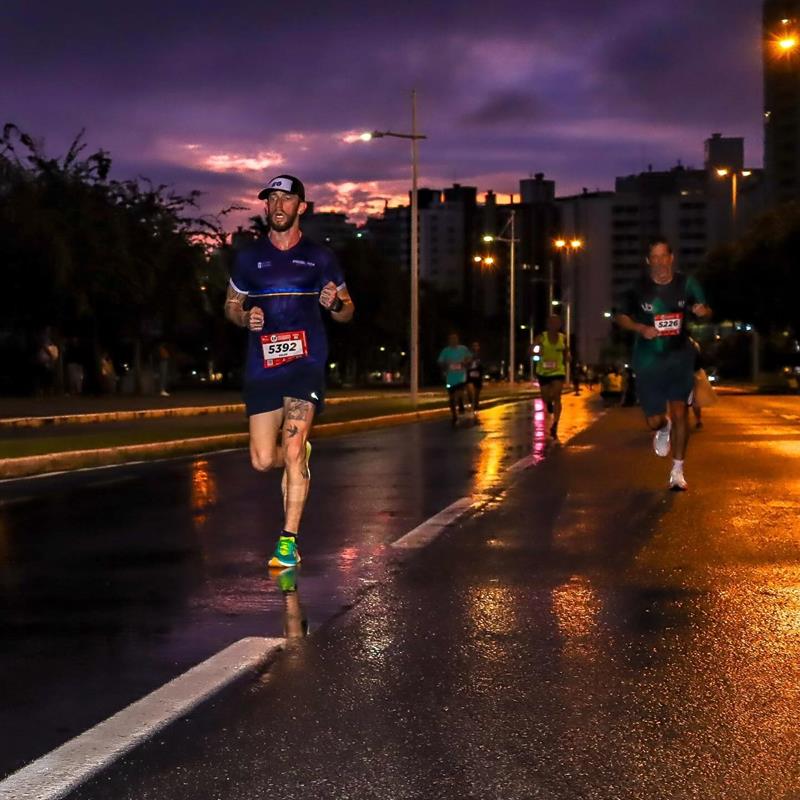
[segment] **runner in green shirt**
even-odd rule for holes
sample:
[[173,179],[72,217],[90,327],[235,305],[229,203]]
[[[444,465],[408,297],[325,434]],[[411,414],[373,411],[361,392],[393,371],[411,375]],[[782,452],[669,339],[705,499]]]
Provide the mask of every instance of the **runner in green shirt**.
[[690,342],[687,327],[690,315],[703,319],[711,315],[701,288],[696,280],[675,271],[673,250],[665,238],[657,237],[650,241],[647,261],[649,270],[640,283],[629,295],[625,309],[616,315],[616,322],[621,328],[636,333],[633,360],[638,396],[649,426],[655,432],[653,444],[656,454],[665,458],[672,452],[673,462],[669,480],[669,489],[682,491],[688,489],[684,474],[684,461],[689,437],[688,408],[694,386],[694,368],[695,352]]

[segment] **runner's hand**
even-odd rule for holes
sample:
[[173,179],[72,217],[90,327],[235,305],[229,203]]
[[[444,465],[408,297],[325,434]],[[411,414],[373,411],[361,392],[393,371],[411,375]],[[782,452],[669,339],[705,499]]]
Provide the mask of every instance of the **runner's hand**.
[[337,293],[337,286],[332,282],[328,282],[321,291],[319,299],[320,304],[326,309],[330,309],[336,299]]
[[692,312],[698,317],[703,318],[709,316],[711,312],[709,307],[704,304],[695,304],[692,308]]
[[259,307],[252,307],[247,313],[247,328],[251,331],[257,332],[262,330],[264,326],[264,315],[263,310]]
[[655,327],[650,327],[644,326],[639,332],[642,337],[647,340],[651,340],[658,337],[658,332]]

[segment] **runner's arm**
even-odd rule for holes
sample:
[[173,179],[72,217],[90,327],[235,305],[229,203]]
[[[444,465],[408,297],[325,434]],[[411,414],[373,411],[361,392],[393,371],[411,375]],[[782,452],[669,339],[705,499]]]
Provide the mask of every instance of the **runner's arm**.
[[246,293],[239,292],[233,285],[229,283],[227,290],[224,310],[226,318],[238,326],[244,328],[248,328],[252,330],[260,330],[264,325],[263,311],[257,307],[245,311],[243,307],[244,302],[247,297]]
[[635,321],[629,315],[622,313],[617,313],[614,320],[617,325],[624,330],[633,332],[641,336],[646,339],[652,339],[657,336],[657,332],[655,328]]
[[345,323],[350,321],[354,314],[354,305],[347,288],[344,284],[338,287],[334,282],[330,281],[321,289],[319,302],[325,308],[330,311],[332,318],[338,322]]
[[352,299],[346,286],[336,289],[336,301],[341,301],[342,305],[338,311],[331,310],[331,317],[338,322],[343,323],[349,322],[354,316],[355,307]]
[[687,292],[690,296],[692,313],[700,319],[708,319],[712,313],[711,309],[707,304],[705,294],[699,282],[692,276],[687,281]]

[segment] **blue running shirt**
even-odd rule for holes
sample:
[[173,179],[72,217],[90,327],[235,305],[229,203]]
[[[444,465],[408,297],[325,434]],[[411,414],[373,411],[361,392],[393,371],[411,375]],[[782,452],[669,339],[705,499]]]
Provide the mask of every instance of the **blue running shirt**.
[[247,295],[246,308],[257,306],[263,310],[265,321],[263,331],[249,333],[245,377],[245,383],[266,380],[279,380],[295,367],[315,368],[323,372],[328,354],[327,339],[322,317],[322,307],[319,303],[320,290],[331,281],[340,289],[345,287],[343,274],[335,254],[329,249],[303,238],[291,249],[283,251],[275,247],[266,236],[237,252],[231,274],[231,285],[236,291]]

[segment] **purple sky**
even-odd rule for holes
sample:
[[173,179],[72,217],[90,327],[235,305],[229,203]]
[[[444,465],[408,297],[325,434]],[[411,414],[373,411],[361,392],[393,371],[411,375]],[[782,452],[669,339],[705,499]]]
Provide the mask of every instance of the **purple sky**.
[[45,0],[6,0],[0,12],[0,122],[12,121],[46,142],[49,153],[60,154],[76,131],[85,126],[89,145],[110,150],[118,178],[141,174],[183,190],[202,189],[204,209],[213,212],[233,202],[247,202],[256,214],[262,205],[253,197],[266,177],[286,170],[302,177],[317,204],[364,212],[370,197],[400,198],[409,186],[409,148],[400,140],[347,143],[346,135],[375,128],[409,129],[409,89],[418,88],[420,128],[431,138],[420,146],[423,184],[442,187],[455,181],[505,193],[516,191],[518,179],[539,171],[556,180],[559,195],[590,188],[612,188],[615,175],[676,164],[701,165],[703,140],[713,131],[745,136],[749,165],[761,165],[760,0],[439,0],[270,2],[182,0],[52,3]]

